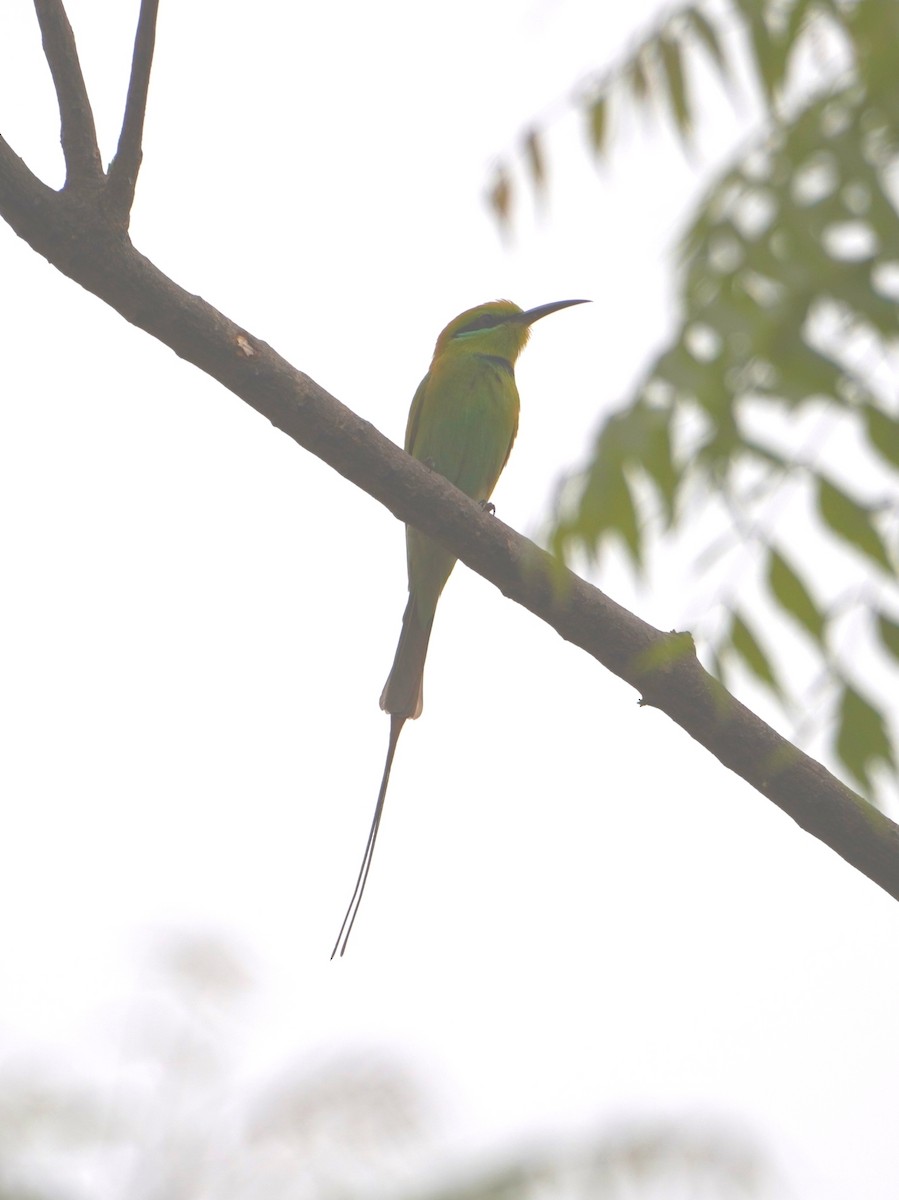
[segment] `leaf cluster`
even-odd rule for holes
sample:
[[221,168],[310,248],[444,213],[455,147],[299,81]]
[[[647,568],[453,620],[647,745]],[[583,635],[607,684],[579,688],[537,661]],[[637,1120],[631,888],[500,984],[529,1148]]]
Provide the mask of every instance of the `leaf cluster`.
[[[763,106],[764,126],[710,186],[681,241],[678,263],[678,328],[624,405],[602,422],[588,466],[566,486],[553,537],[557,552],[586,551],[595,561],[612,541],[621,544],[639,570],[654,538],[694,520],[698,503],[718,502],[724,534],[705,564],[737,549],[751,556],[766,606],[777,618],[763,635],[734,572],[721,586],[698,639],[721,677],[735,664],[747,670],[789,708],[809,708],[814,700],[790,693],[778,668],[779,618],[800,627],[820,665],[814,690],[832,716],[832,749],[854,779],[870,792],[879,769],[897,767],[886,710],[859,678],[853,647],[840,648],[849,616],[872,637],[886,663],[899,664],[899,593],[896,586],[899,537],[899,344],[899,216],[895,202],[899,139],[899,6],[888,0],[730,0],[726,5],[690,4],[673,9],[626,57],[595,82],[583,106],[590,145],[598,155],[608,152],[613,112],[625,103],[662,110],[685,143],[692,137],[699,110],[691,83],[702,57],[731,88],[749,68]],[[793,512],[804,500],[816,541],[828,551],[811,567]],[[821,560],[841,563],[839,584],[830,596],[820,568]]]

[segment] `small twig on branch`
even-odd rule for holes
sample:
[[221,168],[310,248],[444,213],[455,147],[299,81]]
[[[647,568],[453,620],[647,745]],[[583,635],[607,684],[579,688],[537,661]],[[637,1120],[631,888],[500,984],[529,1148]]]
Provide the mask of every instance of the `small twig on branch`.
[[61,141],[66,167],[66,187],[77,187],[88,182],[97,183],[104,178],[93,115],[78,57],[73,32],[61,0],[34,0],[36,14],[41,31],[43,47],[57,95],[61,125]]
[[136,33],[130,78],[122,127],[116,154],[109,168],[108,197],[112,211],[127,223],[133,201],[137,177],[142,159],[142,140],[155,38],[159,0],[142,0]]

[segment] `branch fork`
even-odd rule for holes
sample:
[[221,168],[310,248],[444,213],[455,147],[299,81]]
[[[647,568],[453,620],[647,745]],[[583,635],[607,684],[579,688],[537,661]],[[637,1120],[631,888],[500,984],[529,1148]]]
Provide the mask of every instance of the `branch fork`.
[[44,51],[56,91],[61,120],[61,140],[66,170],[65,195],[92,199],[100,204],[107,220],[127,232],[142,156],[142,141],[154,45],[159,0],[142,0],[136,32],[130,79],[117,151],[107,173],[103,171],[95,124],[71,26],[61,0],[34,0]]

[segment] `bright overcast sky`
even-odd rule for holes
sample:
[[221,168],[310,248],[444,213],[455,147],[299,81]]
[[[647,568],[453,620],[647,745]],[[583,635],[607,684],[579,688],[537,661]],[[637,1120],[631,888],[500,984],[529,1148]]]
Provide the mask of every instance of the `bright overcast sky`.
[[[745,1133],[778,1167],[785,1196],[893,1200],[899,1157],[895,1126],[898,907],[890,898],[807,835],[593,661],[462,567],[441,600],[426,676],[424,717],[403,731],[369,890],[345,960],[328,959],[358,868],[386,749],[387,722],[377,705],[405,606],[404,537],[395,519],[232,396],[63,277],[0,226],[5,371],[0,462],[2,590],[0,929],[0,1035],[16,1048],[78,1059],[93,1018],[135,988],[135,964],[151,939],[184,930],[232,938],[253,962],[261,991],[246,1054],[268,1064],[371,1051],[413,1067],[440,1102],[445,1135],[463,1153],[518,1144],[529,1135],[581,1133],[620,1119],[708,1119]],[[611,61],[658,3],[513,0],[286,5],[281,1],[163,0],[133,235],[137,247],[397,441],[438,332],[460,309],[501,296],[525,306],[582,295],[595,302],[540,322],[517,371],[523,411],[518,442],[495,497],[500,518],[527,534],[539,532],[559,473],[582,458],[599,417],[620,401],[673,320],[668,255],[702,179],[748,126],[713,92],[693,168],[663,133],[631,130],[609,166],[593,171],[576,122],[558,104],[591,69]],[[0,129],[35,170],[58,183],[61,166],[54,102],[30,3],[0,5]],[[107,159],[114,146],[137,4],[131,0],[68,0]],[[550,202],[539,220],[523,196],[515,241],[503,245],[482,203],[492,155],[507,150],[532,115],[559,113],[549,138]],[[680,628],[691,607],[689,563],[661,568],[639,594],[615,566],[595,581],[661,628]]]

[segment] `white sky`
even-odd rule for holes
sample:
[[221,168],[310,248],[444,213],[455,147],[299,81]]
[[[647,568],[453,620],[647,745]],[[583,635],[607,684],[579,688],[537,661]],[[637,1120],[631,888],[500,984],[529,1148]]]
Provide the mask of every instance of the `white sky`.
[[[254,962],[261,991],[245,1036],[248,1061],[264,1066],[372,1051],[413,1066],[442,1103],[443,1137],[463,1154],[625,1118],[713,1118],[743,1131],[770,1154],[791,1197],[895,1197],[899,909],[892,900],[792,824],[620,682],[463,568],[442,598],[427,670],[424,718],[403,731],[371,882],[345,961],[328,961],[363,849],[386,745],[387,723],[377,704],[405,605],[403,532],[391,516],[207,379],[50,268],[4,226],[0,230],[6,399],[0,411],[0,505],[4,837],[0,849],[0,1046],[83,1059],[91,1021],[132,990],[141,949],[161,932],[209,929],[236,940]],[[526,533],[538,531],[559,472],[582,458],[599,415],[620,401],[672,321],[667,254],[703,177],[748,126],[711,92],[694,172],[665,136],[632,131],[608,168],[592,170],[575,119],[560,119],[550,139],[551,197],[540,221],[523,198],[515,243],[504,247],[481,203],[491,157],[595,67],[610,61],[657,3],[591,4],[584,0],[296,5],[187,0],[163,5],[133,233],[137,246],[182,285],[204,296],[397,441],[439,329],[462,308],[501,296],[526,306],[583,294],[595,302],[540,322],[517,371],[523,411],[519,440],[495,497],[500,518]],[[60,181],[56,112],[30,3],[0,5],[0,129],[35,170]],[[69,0],[107,159],[115,143],[137,4],[119,0]],[[596,582],[662,628],[677,628],[690,608],[690,570],[668,564],[636,598],[625,573],[612,568]]]

